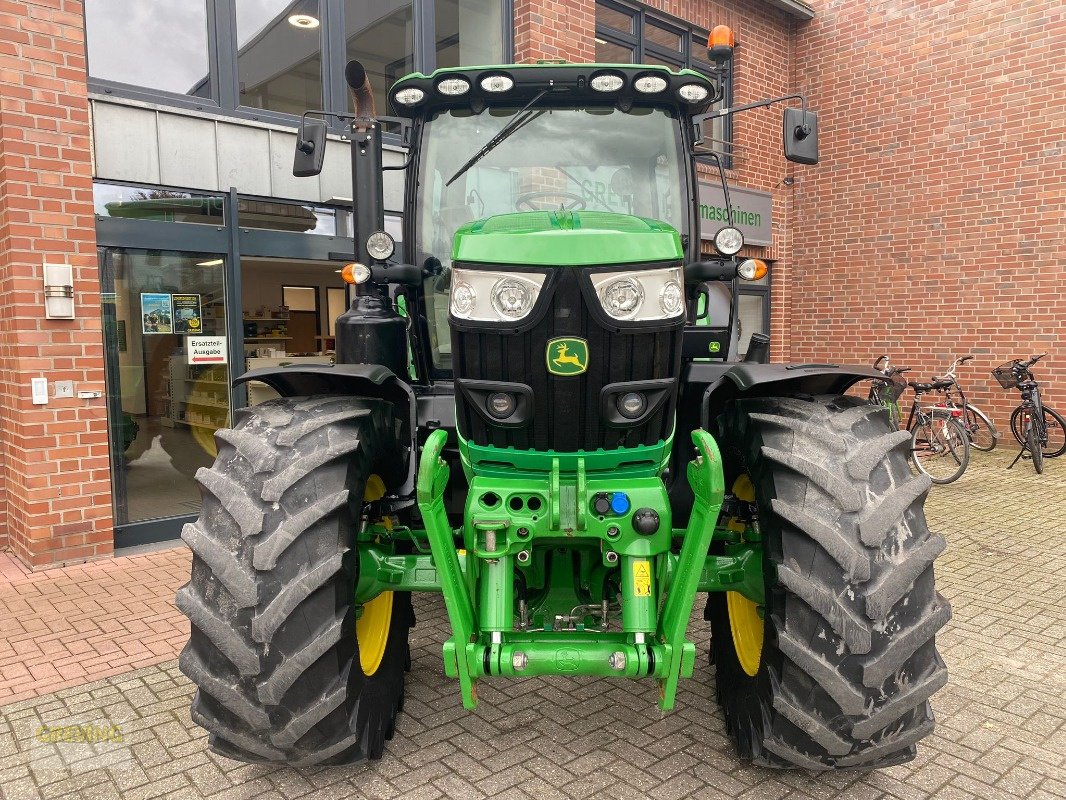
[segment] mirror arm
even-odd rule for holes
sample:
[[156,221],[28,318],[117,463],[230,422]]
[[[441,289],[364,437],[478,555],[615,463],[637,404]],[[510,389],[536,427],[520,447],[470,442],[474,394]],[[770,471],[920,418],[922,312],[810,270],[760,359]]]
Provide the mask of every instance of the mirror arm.
[[694,125],[699,125],[708,120],[762,107],[766,107],[776,103],[797,99],[801,101],[801,108],[805,113],[807,109],[807,101],[805,95],[799,94],[793,94],[764,100],[752,103],[717,110],[694,116],[692,120]]

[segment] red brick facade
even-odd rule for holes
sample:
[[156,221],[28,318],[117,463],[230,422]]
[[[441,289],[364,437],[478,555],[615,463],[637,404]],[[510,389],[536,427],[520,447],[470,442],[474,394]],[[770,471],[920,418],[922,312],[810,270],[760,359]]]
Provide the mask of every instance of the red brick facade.
[[[1066,262],[1057,251],[1066,237],[1065,91],[1062,82],[1066,18],[1060,2],[991,0],[976,7],[947,0],[872,6],[852,0],[811,0],[817,17],[804,24],[763,0],[652,0],[647,7],[707,28],[723,22],[735,30],[734,99],[738,104],[802,89],[820,113],[822,163],[815,168],[791,165],[781,157],[780,108],[756,110],[734,118],[733,183],[773,194],[773,246],[745,251],[774,260],[771,320],[773,360],[870,362],[884,351],[926,377],[960,351],[979,355],[960,375],[978,400],[993,407],[1001,425],[1017,397],[996,387],[987,370],[1010,357],[1051,350],[1047,365],[1037,370],[1051,403],[1065,396]],[[30,379],[73,380],[79,390],[103,390],[104,369],[92,196],[92,177],[82,5],[79,0],[0,0],[0,542],[33,568],[111,554],[113,536],[105,401],[54,398],[44,407],[30,404]],[[552,58],[592,62],[595,54],[595,0],[515,0],[515,59],[520,62]],[[78,319],[44,320],[42,267],[47,260],[74,265]]]
[[904,1],[885,5],[817,0],[815,20],[798,28],[794,41],[796,80],[820,113],[822,162],[797,174],[791,294],[791,321],[774,333],[787,341],[786,357],[795,360],[849,359],[867,363],[885,351],[926,378],[960,352],[978,356],[959,375],[981,404],[993,407],[999,424],[1005,425],[1019,395],[1000,389],[988,370],[1009,359],[1049,351],[1049,357],[1036,370],[1050,405],[1066,406],[1066,261],[1061,253],[1066,236],[1066,84],[1066,9],[1056,0],[991,0],[978,4]]
[[[74,381],[78,390],[104,391],[104,366],[92,196],[91,159],[82,4],[71,0],[0,1],[0,547],[5,546],[34,568],[111,554],[113,538],[105,400],[52,399],[44,406],[31,405],[30,378]],[[44,320],[42,270],[45,262],[73,264],[77,320]]]

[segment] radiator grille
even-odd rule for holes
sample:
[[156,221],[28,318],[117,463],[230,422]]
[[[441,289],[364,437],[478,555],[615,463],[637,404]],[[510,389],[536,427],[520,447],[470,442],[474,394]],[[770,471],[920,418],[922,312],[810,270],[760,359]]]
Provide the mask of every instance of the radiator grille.
[[[660,330],[635,329],[619,332],[607,329],[589,310],[579,284],[584,270],[560,269],[555,276],[550,304],[532,328],[520,333],[490,329],[460,330],[452,326],[454,374],[458,378],[527,384],[533,389],[534,409],[531,423],[525,428],[509,429],[492,425],[471,407],[470,401],[457,391],[457,425],[465,439],[480,445],[566,452],[652,445],[669,436],[673,427],[676,392],[641,425],[631,428],[609,428],[601,417],[600,398],[602,387],[613,383],[667,378],[679,376],[683,321]],[[548,373],[545,355],[547,343],[557,337],[578,337],[588,341],[588,370],[579,376],[555,376]]]

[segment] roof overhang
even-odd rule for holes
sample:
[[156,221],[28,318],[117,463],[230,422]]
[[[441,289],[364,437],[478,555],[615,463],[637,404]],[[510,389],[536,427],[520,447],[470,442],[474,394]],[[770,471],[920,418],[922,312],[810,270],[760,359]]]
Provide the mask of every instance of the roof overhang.
[[815,12],[813,8],[806,3],[799,0],[763,0],[766,4],[784,11],[791,16],[797,19],[804,21],[810,20],[815,17]]

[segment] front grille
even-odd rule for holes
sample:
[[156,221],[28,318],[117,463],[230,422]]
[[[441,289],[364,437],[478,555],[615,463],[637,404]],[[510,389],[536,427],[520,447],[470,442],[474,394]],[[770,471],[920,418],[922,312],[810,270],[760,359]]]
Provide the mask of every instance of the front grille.
[[[532,389],[533,405],[532,419],[526,427],[507,428],[487,422],[461,390],[456,392],[457,426],[464,438],[476,444],[562,452],[587,451],[654,444],[672,434],[676,386],[661,407],[635,428],[613,428],[606,425],[601,413],[601,391],[607,384],[678,377],[680,367],[683,320],[655,328],[608,329],[588,308],[579,282],[588,270],[565,268],[557,270],[546,290],[552,292],[551,301],[533,326],[518,333],[493,327],[452,326],[452,349],[455,378],[525,384]],[[588,341],[588,371],[578,376],[554,376],[547,371],[546,344],[557,337],[578,337]]]

